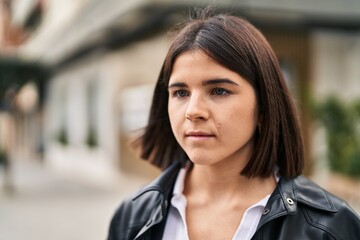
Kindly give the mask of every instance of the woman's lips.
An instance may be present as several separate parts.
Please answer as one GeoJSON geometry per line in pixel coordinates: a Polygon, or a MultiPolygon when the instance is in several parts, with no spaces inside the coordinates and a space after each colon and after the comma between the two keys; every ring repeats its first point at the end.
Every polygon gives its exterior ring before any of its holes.
{"type": "Polygon", "coordinates": [[[185,137],[190,139],[193,140],[207,140],[207,139],[215,137],[215,135],[214,134],[198,131],[190,131],[185,134],[185,137]]]}

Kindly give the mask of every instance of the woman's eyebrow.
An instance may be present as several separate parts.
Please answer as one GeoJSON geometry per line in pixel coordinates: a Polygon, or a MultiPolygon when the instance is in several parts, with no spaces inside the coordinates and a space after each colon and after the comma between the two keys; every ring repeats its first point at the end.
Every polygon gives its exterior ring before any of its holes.
{"type": "Polygon", "coordinates": [[[238,86],[240,85],[235,82],[229,79],[225,78],[221,78],[219,79],[211,79],[204,81],[203,81],[202,85],[206,86],[207,85],[212,85],[221,84],[225,83],[234,85],[238,86]]]}
{"type": "MultiPolygon", "coordinates": [[[[225,84],[223,83],[239,86],[237,83],[227,78],[220,78],[218,79],[211,79],[203,81],[202,84],[204,86],[208,85],[225,84]]],[[[188,87],[188,85],[186,83],[182,82],[175,82],[171,84],[169,84],[168,89],[176,87],[182,87],[180,88],[188,87]]]]}
{"type": "Polygon", "coordinates": [[[187,84],[182,82],[174,82],[176,83],[169,84],[168,89],[171,88],[177,87],[184,88],[182,87],[187,87],[187,84]]]}

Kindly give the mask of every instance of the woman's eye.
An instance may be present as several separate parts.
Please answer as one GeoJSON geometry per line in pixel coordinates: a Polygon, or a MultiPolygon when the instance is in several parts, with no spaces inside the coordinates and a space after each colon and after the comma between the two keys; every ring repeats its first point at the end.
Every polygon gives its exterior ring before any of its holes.
{"type": "Polygon", "coordinates": [[[226,95],[230,93],[226,90],[222,88],[216,88],[212,90],[212,94],[217,95],[226,95]]]}
{"type": "Polygon", "coordinates": [[[182,97],[180,98],[184,97],[188,96],[188,95],[187,91],[183,90],[177,90],[175,93],[175,95],[178,97],[182,97]]]}

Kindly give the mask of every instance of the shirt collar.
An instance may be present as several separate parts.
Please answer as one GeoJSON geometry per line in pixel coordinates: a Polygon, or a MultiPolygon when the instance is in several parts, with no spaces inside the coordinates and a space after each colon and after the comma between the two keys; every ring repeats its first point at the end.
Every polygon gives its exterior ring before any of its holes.
{"type": "MultiPolygon", "coordinates": [[[[188,169],[185,167],[186,168],[181,168],[176,179],[173,191],[173,196],[182,196],[184,191],[185,180],[188,169]]],[[[261,199],[260,201],[253,205],[253,207],[257,206],[261,206],[265,207],[266,204],[270,196],[270,194],[261,199]]],[[[280,178],[277,167],[274,171],[274,175],[276,182],[279,182],[280,178]]]]}
{"type": "Polygon", "coordinates": [[[185,179],[187,171],[187,169],[186,168],[182,168],[179,172],[175,183],[173,191],[173,195],[182,195],[184,190],[185,179]]]}

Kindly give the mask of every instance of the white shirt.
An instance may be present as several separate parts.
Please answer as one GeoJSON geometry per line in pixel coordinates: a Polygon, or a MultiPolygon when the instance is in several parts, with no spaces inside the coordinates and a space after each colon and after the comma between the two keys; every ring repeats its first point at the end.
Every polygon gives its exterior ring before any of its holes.
{"type": "MultiPolygon", "coordinates": [[[[187,202],[185,197],[183,193],[185,177],[186,173],[186,169],[182,168],[177,177],[174,187],[173,194],[165,227],[164,231],[163,240],[189,240],[186,222],[186,208],[187,202]]],[[[254,234],[265,207],[270,196],[270,194],[265,197],[255,204],[249,207],[245,212],[235,234],[231,240],[250,240],[254,234]]],[[[275,174],[277,182],[279,179],[275,174]]]]}

